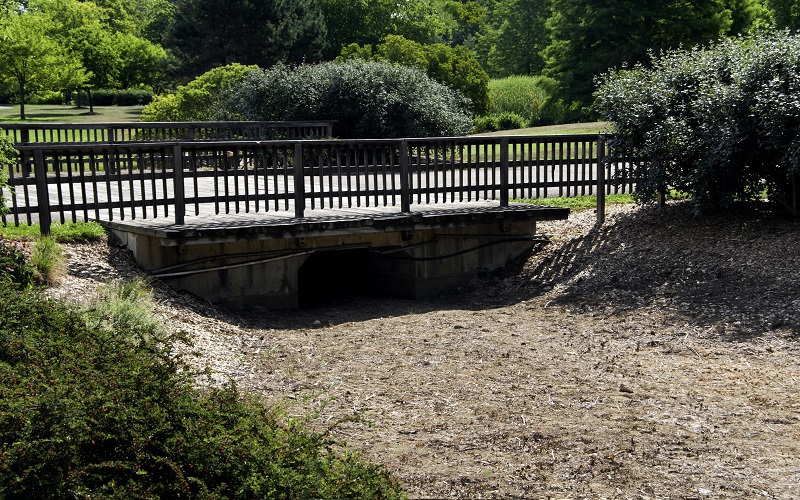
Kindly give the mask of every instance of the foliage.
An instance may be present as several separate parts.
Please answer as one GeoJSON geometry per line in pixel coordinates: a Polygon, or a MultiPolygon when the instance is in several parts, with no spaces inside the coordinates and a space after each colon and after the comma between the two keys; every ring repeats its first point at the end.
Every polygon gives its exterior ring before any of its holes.
{"type": "Polygon", "coordinates": [[[476,117],[473,122],[473,133],[479,134],[489,132],[494,132],[499,130],[499,126],[497,118],[495,115],[485,115],[476,117]]]}
{"type": "Polygon", "coordinates": [[[232,88],[228,100],[221,103],[221,110],[229,113],[228,117],[251,120],[304,120],[327,119],[336,121],[334,134],[343,138],[378,138],[464,135],[473,128],[468,112],[468,101],[459,93],[434,81],[418,69],[381,62],[352,60],[313,65],[304,65],[293,69],[279,65],[262,72],[252,72],[246,75],[240,84],[232,88]]]}
{"type": "Polygon", "coordinates": [[[490,11],[477,36],[477,49],[481,61],[493,77],[505,77],[513,75],[539,75],[544,67],[543,52],[549,41],[546,23],[551,14],[551,0],[499,0],[495,2],[490,2],[490,11]]]}
{"type": "Polygon", "coordinates": [[[0,237],[0,289],[5,288],[17,290],[22,290],[27,289],[33,286],[36,274],[34,268],[30,266],[21,248],[25,243],[10,241],[0,237]]]}
{"type": "Polygon", "coordinates": [[[196,78],[184,86],[179,86],[173,94],[158,95],[143,109],[141,117],[142,121],[201,121],[213,119],[212,110],[217,109],[220,98],[234,87],[250,72],[259,69],[255,66],[245,66],[235,63],[226,66],[215,68],[196,78]]]}
{"type": "Polygon", "coordinates": [[[733,26],[732,12],[726,0],[705,0],[690,2],[664,2],[660,0],[553,0],[553,15],[547,23],[553,39],[544,53],[546,65],[544,74],[555,82],[552,91],[555,98],[569,105],[574,102],[583,107],[592,105],[593,77],[624,64],[646,63],[649,59],[648,53],[686,46],[704,44],[730,33],[733,26]]]}
{"type": "Polygon", "coordinates": [[[616,136],[611,145],[613,151],[630,154],[647,162],[632,164],[628,174],[635,176],[641,199],[653,199],[662,186],[670,186],[691,193],[698,213],[727,207],[736,201],[758,199],[766,187],[770,199],[790,208],[797,194],[791,180],[800,172],[800,49],[800,37],[782,33],[772,33],[722,41],[709,48],[673,51],[653,59],[651,70],[640,66],[603,75],[597,95],[597,110],[612,123],[616,136]]]}
{"type": "Polygon", "coordinates": [[[787,28],[795,31],[800,28],[800,0],[766,0],[766,4],[772,12],[775,25],[779,28],[787,28]]]}
{"type": "Polygon", "coordinates": [[[179,339],[162,333],[159,322],[146,308],[151,296],[141,282],[110,287],[93,308],[83,311],[73,310],[31,291],[22,293],[0,283],[0,387],[4,388],[0,404],[0,498],[36,497],[169,498],[186,497],[219,498],[330,498],[335,497],[396,498],[404,496],[398,483],[381,468],[365,461],[333,441],[328,434],[310,430],[305,419],[290,418],[280,409],[265,409],[258,401],[242,397],[233,387],[194,389],[196,373],[169,351],[179,339]]]}
{"type": "Polygon", "coordinates": [[[387,61],[424,70],[428,76],[440,83],[460,92],[472,102],[471,109],[478,113],[487,111],[489,75],[482,69],[473,52],[463,47],[453,48],[443,44],[424,45],[397,35],[388,35],[377,48],[374,54],[371,46],[348,45],[336,61],[355,59],[387,61]]]}
{"type": "MultiPolygon", "coordinates": [[[[151,91],[142,89],[98,89],[92,92],[92,99],[95,105],[102,106],[124,106],[145,105],[150,103],[153,99],[153,94],[151,91]]],[[[88,105],[87,96],[82,94],[75,104],[82,106],[88,105]]]]}
{"type": "Polygon", "coordinates": [[[34,242],[30,256],[30,261],[32,265],[37,271],[40,277],[47,283],[53,282],[61,272],[63,264],[63,252],[53,236],[39,236],[34,242]]]}
{"type": "MultiPolygon", "coordinates": [[[[43,88],[52,88],[59,74],[52,68],[74,68],[74,62],[56,40],[46,34],[50,25],[48,19],[40,15],[32,13],[30,14],[13,14],[4,19],[0,19],[0,79],[14,84],[18,91],[20,106],[20,119],[25,119],[26,94],[34,89],[43,88]]],[[[87,75],[72,75],[82,79],[87,75]]]]}
{"type": "Polygon", "coordinates": [[[504,112],[496,115],[499,130],[511,130],[524,128],[527,126],[527,122],[524,117],[512,112],[504,112]]]}
{"type": "Polygon", "coordinates": [[[494,79],[489,82],[489,88],[490,110],[494,113],[501,113],[510,112],[523,116],[529,126],[548,125],[553,123],[548,123],[543,120],[542,110],[548,100],[549,96],[545,90],[540,84],[540,78],[528,76],[514,76],[501,79],[494,79]]]}
{"type": "Polygon", "coordinates": [[[320,60],[327,45],[325,23],[319,8],[314,0],[278,0],[274,1],[242,0],[179,0],[173,21],[164,42],[166,47],[175,53],[179,62],[178,75],[185,77],[191,77],[208,71],[215,67],[235,63],[268,67],[280,62],[291,63],[314,62],[320,60]]]}
{"type": "Polygon", "coordinates": [[[5,193],[8,181],[8,169],[13,163],[15,152],[12,145],[11,139],[0,129],[0,214],[6,213],[8,209],[6,204],[5,193]]]}

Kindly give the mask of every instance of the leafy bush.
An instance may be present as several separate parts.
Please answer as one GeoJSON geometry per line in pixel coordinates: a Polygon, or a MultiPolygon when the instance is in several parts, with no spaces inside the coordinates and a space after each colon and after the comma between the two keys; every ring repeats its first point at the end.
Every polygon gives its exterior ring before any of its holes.
{"type": "Polygon", "coordinates": [[[420,70],[388,63],[350,60],[316,65],[304,65],[291,69],[280,64],[262,72],[252,72],[244,76],[241,82],[231,87],[227,100],[221,102],[217,111],[228,119],[267,120],[308,120],[323,119],[336,120],[334,131],[339,138],[378,138],[464,135],[472,129],[467,100],[459,93],[434,81],[420,70]]]}
{"type": "Polygon", "coordinates": [[[56,91],[38,91],[26,97],[26,104],[47,105],[55,105],[64,104],[64,94],[56,91]]]}
{"type": "MultiPolygon", "coordinates": [[[[246,66],[236,63],[225,66],[215,68],[203,74],[184,86],[179,86],[175,93],[154,96],[151,102],[143,109],[141,117],[142,121],[204,121],[216,119],[215,111],[219,106],[219,101],[222,96],[241,81],[246,74],[258,69],[258,66],[246,66]]],[[[220,114],[227,114],[224,109],[219,109],[220,114]]]]}
{"type": "Polygon", "coordinates": [[[33,285],[35,277],[35,271],[28,263],[24,253],[19,247],[22,243],[5,240],[0,237],[0,287],[6,287],[16,289],[25,289],[29,288],[33,285]]]}
{"type": "Polygon", "coordinates": [[[669,186],[691,193],[698,213],[727,207],[736,201],[757,199],[766,190],[771,200],[791,209],[798,193],[792,182],[800,167],[800,36],[783,33],[768,33],[748,37],[724,40],[709,48],[673,51],[654,58],[650,69],[640,66],[607,74],[599,80],[596,108],[614,127],[615,137],[610,144],[619,155],[628,154],[647,161],[631,164],[628,174],[638,179],[639,196],[644,200],[653,200],[662,186],[669,186]]]}
{"type": "Polygon", "coordinates": [[[20,292],[0,281],[0,386],[3,392],[0,408],[0,498],[70,497],[127,498],[157,497],[248,498],[329,498],[334,497],[397,498],[403,495],[398,483],[383,470],[340,447],[327,434],[310,431],[304,419],[291,419],[279,409],[266,409],[256,400],[241,397],[233,387],[194,390],[195,373],[180,359],[168,354],[177,339],[160,332],[159,323],[146,310],[147,292],[140,283],[113,287],[100,298],[96,307],[83,311],[70,309],[33,291],[20,292]]]}
{"type": "Polygon", "coordinates": [[[515,113],[510,112],[500,113],[501,114],[496,115],[499,130],[513,130],[518,129],[525,128],[528,122],[521,116],[515,113]]]}
{"type": "Polygon", "coordinates": [[[482,116],[476,117],[473,123],[474,127],[473,133],[481,133],[499,131],[499,126],[497,116],[493,115],[489,115],[487,116],[482,116]]]}
{"type": "Polygon", "coordinates": [[[481,66],[473,52],[464,46],[452,47],[442,44],[422,44],[397,35],[387,35],[382,43],[378,45],[374,54],[370,45],[361,47],[354,43],[344,47],[338,61],[356,59],[386,61],[421,69],[434,80],[460,92],[471,101],[471,110],[478,113],[487,111],[489,103],[489,76],[481,66]]]}
{"type": "Polygon", "coordinates": [[[0,128],[0,214],[8,211],[4,194],[7,187],[8,179],[8,168],[12,165],[15,152],[11,139],[2,132],[0,128]]]}

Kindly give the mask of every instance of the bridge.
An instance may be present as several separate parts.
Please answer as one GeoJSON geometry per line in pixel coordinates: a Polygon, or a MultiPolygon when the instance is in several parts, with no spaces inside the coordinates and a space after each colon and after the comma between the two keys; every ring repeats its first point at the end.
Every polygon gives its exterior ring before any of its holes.
{"type": "Polygon", "coordinates": [[[13,193],[6,192],[10,213],[3,216],[3,223],[39,223],[45,233],[52,221],[97,220],[110,229],[147,270],[177,288],[188,290],[213,302],[235,307],[263,306],[295,308],[314,300],[315,292],[327,290],[330,281],[348,281],[353,285],[420,299],[470,282],[479,273],[494,270],[530,250],[537,240],[536,221],[566,219],[569,210],[514,202],[518,199],[598,194],[598,221],[603,221],[603,194],[626,186],[607,183],[619,167],[597,160],[605,156],[603,136],[484,137],[375,140],[173,140],[166,138],[144,142],[17,143],[18,161],[8,172],[13,193]]]}

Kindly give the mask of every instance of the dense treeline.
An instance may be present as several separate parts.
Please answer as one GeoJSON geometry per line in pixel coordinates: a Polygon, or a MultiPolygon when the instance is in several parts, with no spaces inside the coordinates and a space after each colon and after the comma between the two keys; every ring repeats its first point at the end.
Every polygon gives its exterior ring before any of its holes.
{"type": "Polygon", "coordinates": [[[564,120],[583,118],[593,102],[594,78],[611,68],[649,63],[649,53],[697,45],[770,27],[796,29],[800,24],[800,0],[708,0],[669,2],[653,0],[339,0],[26,0],[0,0],[0,80],[5,86],[0,93],[24,103],[29,92],[85,90],[104,88],[143,88],[159,92],[177,87],[212,69],[234,63],[268,69],[279,63],[290,66],[346,59],[381,60],[420,68],[436,81],[459,91],[472,101],[471,110],[476,115],[493,112],[488,89],[488,79],[520,75],[533,76],[550,105],[573,112],[538,113],[564,120]]]}

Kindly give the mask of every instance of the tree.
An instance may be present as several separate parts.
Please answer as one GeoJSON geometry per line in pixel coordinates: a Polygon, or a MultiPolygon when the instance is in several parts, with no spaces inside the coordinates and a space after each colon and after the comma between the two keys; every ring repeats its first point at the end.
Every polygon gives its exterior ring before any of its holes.
{"type": "Polygon", "coordinates": [[[595,77],[611,68],[647,61],[649,52],[657,53],[667,49],[707,43],[729,33],[732,25],[732,13],[726,6],[725,0],[674,0],[665,2],[661,0],[553,0],[553,13],[547,24],[552,31],[552,40],[544,54],[546,63],[544,74],[555,81],[554,94],[566,102],[577,102],[584,106],[591,105],[595,77]]]}
{"type": "Polygon", "coordinates": [[[0,23],[0,79],[13,82],[17,87],[20,103],[20,119],[26,120],[25,111],[26,96],[31,90],[39,88],[52,88],[55,82],[53,68],[76,64],[54,39],[47,35],[50,25],[48,19],[36,13],[26,13],[24,14],[13,14],[0,23]]]}
{"type": "Polygon", "coordinates": [[[490,74],[499,77],[514,75],[539,75],[544,66],[542,54],[549,40],[546,24],[551,12],[551,0],[501,0],[496,3],[488,21],[478,35],[479,52],[490,74]]]}
{"type": "Polygon", "coordinates": [[[314,0],[279,0],[271,1],[249,0],[178,0],[176,16],[165,41],[167,47],[175,52],[180,62],[179,75],[184,77],[203,73],[215,67],[236,62],[247,65],[254,64],[266,68],[278,62],[297,63],[319,61],[326,46],[324,19],[314,0]]]}
{"type": "Polygon", "coordinates": [[[461,46],[453,48],[443,44],[434,44],[424,45],[397,35],[388,35],[376,49],[374,54],[371,46],[360,47],[356,45],[347,46],[338,60],[356,59],[369,60],[381,60],[421,69],[438,82],[460,92],[471,101],[471,109],[478,113],[485,112],[488,106],[488,92],[489,76],[480,65],[472,51],[461,46]]]}
{"type": "Polygon", "coordinates": [[[149,87],[155,87],[159,78],[162,76],[164,63],[167,56],[165,51],[161,46],[131,34],[117,33],[113,38],[112,43],[116,52],[119,56],[120,64],[118,75],[118,81],[121,88],[128,88],[143,84],[149,87]]]}
{"type": "Polygon", "coordinates": [[[767,7],[772,11],[775,24],[778,28],[787,28],[793,31],[800,29],[800,0],[766,0],[767,7]]]}

